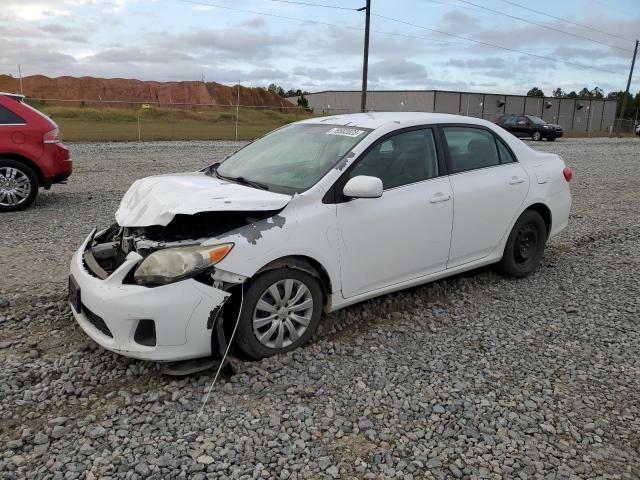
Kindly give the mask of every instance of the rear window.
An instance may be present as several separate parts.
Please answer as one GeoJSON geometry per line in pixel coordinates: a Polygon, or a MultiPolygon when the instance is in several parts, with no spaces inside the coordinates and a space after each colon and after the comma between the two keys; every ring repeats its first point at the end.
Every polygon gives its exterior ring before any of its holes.
{"type": "Polygon", "coordinates": [[[0,105],[0,125],[24,124],[26,123],[23,118],[13,112],[4,106],[0,105]]]}
{"type": "Polygon", "coordinates": [[[58,128],[58,126],[49,116],[37,109],[26,103],[22,103],[21,105],[25,108],[29,109],[30,110],[37,115],[44,119],[50,124],[52,128],[58,128]]]}

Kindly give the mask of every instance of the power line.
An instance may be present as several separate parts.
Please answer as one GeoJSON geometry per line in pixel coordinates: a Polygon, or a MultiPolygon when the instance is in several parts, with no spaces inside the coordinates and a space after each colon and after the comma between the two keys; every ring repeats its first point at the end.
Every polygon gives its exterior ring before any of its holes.
{"type": "MultiPolygon", "coordinates": [[[[278,14],[258,11],[234,7],[225,6],[196,0],[176,0],[181,2],[195,5],[206,6],[227,10],[264,16],[303,23],[313,23],[347,30],[364,31],[363,28],[320,21],[313,19],[305,19],[278,14]]],[[[447,46],[456,45],[467,45],[457,42],[450,42],[435,38],[392,32],[381,31],[372,29],[371,32],[384,35],[406,38],[425,40],[447,46]]]]}
{"type": "Polygon", "coordinates": [[[563,18],[554,16],[549,14],[526,6],[509,0],[500,0],[501,2],[509,4],[544,16],[567,23],[583,28],[606,35],[617,38],[623,40],[633,42],[634,40],[618,35],[604,31],[594,27],[587,25],[579,23],[563,18]]]}
{"type": "MultiPolygon", "coordinates": [[[[599,67],[572,62],[558,58],[554,58],[536,54],[470,38],[460,35],[419,25],[379,14],[372,13],[371,15],[380,18],[432,32],[484,46],[529,56],[544,60],[563,63],[577,68],[594,70],[618,75],[616,74],[620,73],[599,67]]],[[[363,31],[364,29],[345,25],[341,25],[315,20],[304,19],[277,14],[226,6],[195,0],[177,0],[183,3],[212,7],[231,11],[235,11],[299,22],[304,23],[314,23],[344,29],[363,31]]],[[[409,38],[413,38],[441,43],[444,41],[438,39],[384,31],[371,30],[372,32],[385,35],[409,38]]]]}
{"type": "Polygon", "coordinates": [[[617,11],[629,17],[634,17],[638,13],[634,14],[628,11],[622,9],[616,6],[614,6],[604,2],[596,0],[592,0],[592,1],[601,5],[609,9],[617,11]]]}
{"type": "Polygon", "coordinates": [[[516,16],[496,10],[465,0],[458,0],[459,2],[477,7],[493,13],[499,15],[524,22],[535,26],[553,31],[584,40],[596,43],[605,46],[627,52],[632,52],[632,50],[603,42],[589,37],[577,34],[547,25],[531,21],[521,17],[516,16]]]}
{"type": "Polygon", "coordinates": [[[491,43],[473,39],[468,37],[439,30],[423,26],[402,20],[378,14],[371,14],[374,16],[410,26],[452,37],[461,39],[478,44],[511,52],[526,55],[545,60],[557,61],[569,65],[585,69],[591,69],[608,73],[618,74],[618,72],[602,68],[561,59],[554,58],[523,51],[491,43]]]}
{"type": "Polygon", "coordinates": [[[325,8],[343,10],[352,11],[356,11],[359,9],[355,8],[343,7],[334,5],[320,4],[307,2],[288,0],[269,0],[269,1],[281,3],[308,6],[325,8]]]}

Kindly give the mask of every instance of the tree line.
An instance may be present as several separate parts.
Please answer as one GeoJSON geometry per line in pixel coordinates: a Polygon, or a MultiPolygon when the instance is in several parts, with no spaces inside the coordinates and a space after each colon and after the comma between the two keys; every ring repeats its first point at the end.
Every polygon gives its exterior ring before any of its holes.
{"type": "Polygon", "coordinates": [[[301,89],[293,90],[295,89],[290,89],[286,91],[283,87],[272,83],[267,87],[267,91],[271,92],[284,98],[294,96],[298,97],[297,101],[297,105],[305,110],[310,111],[307,98],[304,97],[310,93],[307,91],[302,91],[301,89]]]}
{"type": "MultiPolygon", "coordinates": [[[[625,91],[612,91],[605,95],[604,89],[596,86],[591,91],[586,87],[582,88],[579,92],[574,91],[566,92],[559,87],[552,91],[551,97],[559,98],[582,99],[601,99],[616,100],[617,104],[616,117],[620,118],[620,112],[625,94],[625,91]]],[[[640,91],[633,96],[630,92],[627,96],[627,104],[622,118],[629,119],[635,119],[640,109],[640,91]]],[[[533,87],[527,92],[526,96],[539,97],[546,97],[545,93],[538,87],[533,87]]]]}

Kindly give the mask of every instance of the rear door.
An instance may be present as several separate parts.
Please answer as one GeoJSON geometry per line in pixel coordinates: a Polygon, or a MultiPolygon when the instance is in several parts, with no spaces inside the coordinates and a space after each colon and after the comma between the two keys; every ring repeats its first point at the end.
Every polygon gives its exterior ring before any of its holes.
{"type": "Polygon", "coordinates": [[[516,126],[517,116],[513,115],[507,115],[509,116],[505,116],[501,125],[504,129],[515,135],[517,135],[517,128],[516,126]]]}
{"type": "Polygon", "coordinates": [[[532,126],[530,120],[525,116],[517,116],[517,129],[519,133],[518,135],[522,137],[530,137],[532,134],[532,126]]]}
{"type": "Polygon", "coordinates": [[[478,126],[457,125],[442,127],[443,135],[446,151],[454,202],[454,214],[450,254],[447,269],[482,259],[495,250],[519,211],[527,195],[529,187],[529,178],[524,168],[519,164],[507,145],[488,129],[478,126]]]}
{"type": "Polygon", "coordinates": [[[15,151],[15,144],[19,145],[24,143],[26,139],[26,120],[9,108],[15,101],[9,98],[0,95],[0,151],[11,152],[15,151]]]}

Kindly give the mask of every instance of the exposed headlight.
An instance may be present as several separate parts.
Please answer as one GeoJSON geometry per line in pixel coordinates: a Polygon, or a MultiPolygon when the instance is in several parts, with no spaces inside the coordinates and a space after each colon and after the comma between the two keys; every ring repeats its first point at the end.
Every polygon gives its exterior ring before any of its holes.
{"type": "Polygon", "coordinates": [[[170,283],[196,274],[203,271],[221,261],[233,248],[233,242],[219,245],[170,248],[157,251],[147,257],[135,271],[134,276],[136,283],[143,285],[154,285],[170,283]]]}
{"type": "Polygon", "coordinates": [[[551,125],[543,125],[543,128],[547,129],[552,128],[551,125]]]}

